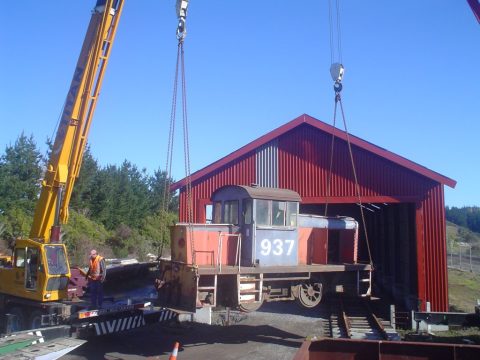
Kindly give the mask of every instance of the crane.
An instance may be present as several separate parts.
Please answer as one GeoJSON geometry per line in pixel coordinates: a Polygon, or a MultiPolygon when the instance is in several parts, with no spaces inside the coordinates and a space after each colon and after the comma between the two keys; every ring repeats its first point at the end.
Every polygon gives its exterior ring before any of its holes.
{"type": "Polygon", "coordinates": [[[70,272],[66,247],[60,240],[60,226],[68,221],[68,207],[75,181],[79,173],[89,131],[123,7],[123,0],[97,0],[91,18],[66,99],[47,167],[39,199],[35,211],[29,239],[16,239],[14,248],[12,266],[8,268],[0,268],[0,300],[26,299],[42,303],[66,299],[70,272]]]}
{"type": "Polygon", "coordinates": [[[480,1],[478,0],[467,0],[475,16],[479,23],[480,23],[480,1]]]}
{"type": "MultiPolygon", "coordinates": [[[[40,194],[35,211],[29,238],[15,240],[11,266],[0,266],[0,333],[5,326],[6,331],[15,331],[27,328],[34,329],[41,326],[62,325],[68,328],[69,333],[75,332],[78,336],[103,335],[170,320],[177,314],[165,308],[152,307],[150,302],[140,301],[125,305],[125,299],[121,299],[106,309],[89,309],[85,301],[72,301],[68,287],[71,275],[66,248],[61,239],[61,225],[68,221],[68,208],[75,181],[79,174],[90,128],[101,87],[122,12],[124,0],[97,0],[95,5],[67,95],[48,163],[40,194]]],[[[177,37],[185,37],[185,20],[188,0],[178,0],[177,10],[179,21],[177,37]]]]}

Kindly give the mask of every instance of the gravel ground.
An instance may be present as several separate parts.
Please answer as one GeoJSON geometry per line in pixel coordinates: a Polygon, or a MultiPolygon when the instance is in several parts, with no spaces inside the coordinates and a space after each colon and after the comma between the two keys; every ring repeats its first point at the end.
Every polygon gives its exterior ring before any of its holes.
{"type": "Polygon", "coordinates": [[[322,317],[326,313],[322,306],[313,310],[300,309],[294,302],[266,303],[259,311],[248,314],[232,312],[230,327],[223,325],[224,312],[215,313],[213,317],[213,325],[208,325],[192,323],[183,323],[179,325],[164,326],[158,325],[110,336],[92,339],[73,352],[60,359],[67,360],[94,359],[107,359],[112,360],[123,359],[127,360],[148,359],[167,359],[175,341],[180,342],[181,348],[178,356],[178,360],[199,359],[292,359],[301,344],[306,337],[318,336],[322,335],[322,317]]]}

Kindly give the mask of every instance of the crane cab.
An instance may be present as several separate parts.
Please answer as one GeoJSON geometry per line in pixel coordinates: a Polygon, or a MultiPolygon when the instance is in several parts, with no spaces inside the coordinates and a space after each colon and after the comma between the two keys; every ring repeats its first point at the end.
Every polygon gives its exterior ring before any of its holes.
{"type": "Polygon", "coordinates": [[[65,244],[44,244],[28,239],[20,239],[16,241],[11,266],[0,268],[0,293],[6,294],[40,302],[56,301],[67,298],[67,289],[70,273],[65,244]]]}

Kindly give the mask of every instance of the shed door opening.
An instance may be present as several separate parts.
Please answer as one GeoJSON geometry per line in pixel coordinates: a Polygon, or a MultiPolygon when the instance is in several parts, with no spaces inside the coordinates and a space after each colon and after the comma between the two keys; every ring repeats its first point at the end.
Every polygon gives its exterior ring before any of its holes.
{"type": "MultiPolygon", "coordinates": [[[[416,241],[415,203],[370,203],[365,205],[364,212],[374,266],[375,268],[373,282],[376,295],[393,298],[396,304],[404,306],[408,309],[417,309],[418,303],[417,274],[416,241]]],[[[368,255],[359,206],[355,204],[328,204],[328,216],[349,216],[355,218],[359,224],[359,262],[368,262],[368,255]]],[[[324,205],[314,204],[300,204],[300,213],[324,215],[324,205]]],[[[329,241],[334,247],[328,250],[329,259],[334,259],[338,248],[334,233],[330,233],[329,241]]]]}

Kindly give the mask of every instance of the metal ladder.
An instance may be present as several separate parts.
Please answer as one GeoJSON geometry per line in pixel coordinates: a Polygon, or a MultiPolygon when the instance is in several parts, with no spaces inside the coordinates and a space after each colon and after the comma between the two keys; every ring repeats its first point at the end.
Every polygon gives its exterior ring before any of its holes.
{"type": "Polygon", "coordinates": [[[263,303],[262,291],[263,293],[263,273],[259,274],[253,274],[243,275],[239,274],[238,279],[238,304],[255,303],[263,303]]]}
{"type": "Polygon", "coordinates": [[[368,272],[368,276],[364,278],[364,274],[363,277],[361,273],[365,273],[365,271],[359,271],[361,270],[357,271],[357,295],[363,297],[369,297],[371,296],[372,286],[372,272],[370,269],[368,272]]]}
{"type": "Polygon", "coordinates": [[[207,304],[211,306],[216,306],[217,301],[217,274],[213,275],[206,275],[200,276],[197,280],[197,303],[201,303],[203,305],[207,304]]]}

